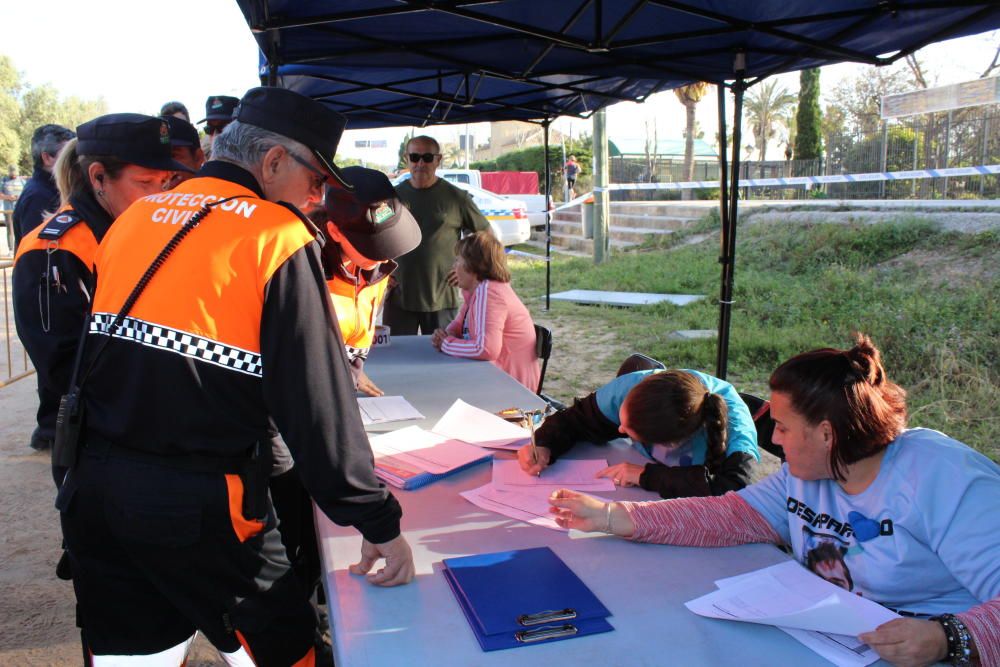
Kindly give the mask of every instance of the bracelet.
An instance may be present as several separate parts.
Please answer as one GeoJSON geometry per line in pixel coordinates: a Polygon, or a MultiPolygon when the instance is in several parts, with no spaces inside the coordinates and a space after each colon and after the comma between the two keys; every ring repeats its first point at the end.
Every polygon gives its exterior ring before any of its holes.
{"type": "Polygon", "coordinates": [[[966,667],[971,665],[971,636],[965,624],[953,614],[944,614],[930,618],[940,624],[944,630],[947,641],[947,655],[945,659],[951,664],[960,667],[966,667]]]}
{"type": "Polygon", "coordinates": [[[613,502],[607,502],[606,505],[606,526],[604,532],[608,534],[613,534],[612,531],[611,521],[612,519],[611,515],[613,502]]]}

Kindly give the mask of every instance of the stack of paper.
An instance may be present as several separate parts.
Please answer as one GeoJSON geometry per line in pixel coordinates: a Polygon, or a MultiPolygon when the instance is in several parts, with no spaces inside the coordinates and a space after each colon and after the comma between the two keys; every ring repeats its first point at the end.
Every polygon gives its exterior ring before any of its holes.
{"type": "Polygon", "coordinates": [[[858,640],[856,636],[900,616],[880,605],[851,593],[815,575],[793,560],[743,575],[717,581],[720,590],[685,603],[690,610],[702,616],[777,626],[808,647],[830,661],[845,667],[862,667],[880,659],[875,651],[858,640]]]}
{"type": "Polygon", "coordinates": [[[423,419],[424,415],[420,413],[403,396],[383,396],[379,397],[359,397],[357,401],[364,426],[382,423],[415,419],[423,419]]]}
{"type": "Polygon", "coordinates": [[[549,496],[559,488],[568,488],[590,493],[597,491],[609,491],[615,489],[613,481],[606,478],[595,478],[596,473],[607,466],[606,460],[587,460],[561,459],[546,468],[540,477],[529,475],[522,470],[517,460],[494,460],[492,482],[476,489],[460,493],[462,496],[478,507],[535,525],[562,531],[567,530],[558,526],[549,510],[549,496]]]}
{"type": "Polygon", "coordinates": [[[370,442],[375,458],[375,473],[387,483],[408,490],[414,489],[492,457],[480,447],[516,447],[525,442],[529,435],[525,429],[509,423],[492,414],[457,400],[430,431],[414,426],[371,437],[370,442]]]}

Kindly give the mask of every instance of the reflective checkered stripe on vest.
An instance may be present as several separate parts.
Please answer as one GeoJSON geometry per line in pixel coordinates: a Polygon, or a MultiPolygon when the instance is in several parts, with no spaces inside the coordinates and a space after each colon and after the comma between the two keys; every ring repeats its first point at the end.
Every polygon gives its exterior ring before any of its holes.
{"type": "Polygon", "coordinates": [[[272,275],[287,259],[314,239],[305,226],[287,208],[261,199],[243,186],[225,180],[201,177],[187,181],[171,192],[152,194],[137,201],[116,221],[97,253],[98,280],[90,332],[105,335],[128,296],[156,256],[187,220],[206,203],[237,197],[216,206],[175,248],[144,290],[114,337],[148,348],[184,357],[257,378],[261,378],[260,327],[265,289],[272,275]]]}

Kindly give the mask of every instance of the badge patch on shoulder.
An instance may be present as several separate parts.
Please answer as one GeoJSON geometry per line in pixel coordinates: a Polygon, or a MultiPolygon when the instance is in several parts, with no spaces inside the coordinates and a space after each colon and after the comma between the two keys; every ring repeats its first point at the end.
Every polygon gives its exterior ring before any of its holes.
{"type": "Polygon", "coordinates": [[[391,218],[394,214],[393,209],[389,206],[387,202],[381,202],[372,212],[372,218],[375,224],[380,224],[391,218]]]}
{"type": "Polygon", "coordinates": [[[83,220],[75,211],[68,210],[57,214],[48,221],[43,229],[38,235],[40,239],[51,240],[57,240],[76,224],[83,220]]]}

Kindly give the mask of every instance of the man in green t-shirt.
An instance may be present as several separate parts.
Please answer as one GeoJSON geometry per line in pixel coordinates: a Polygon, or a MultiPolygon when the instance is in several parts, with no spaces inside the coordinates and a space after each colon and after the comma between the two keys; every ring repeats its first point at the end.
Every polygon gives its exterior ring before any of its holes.
{"type": "Polygon", "coordinates": [[[489,223],[480,212],[469,194],[435,175],[441,160],[440,146],[436,140],[428,136],[416,136],[407,143],[406,154],[410,167],[411,178],[395,187],[399,198],[408,207],[420,226],[423,240],[416,249],[398,259],[397,285],[387,299],[383,319],[394,335],[430,334],[436,329],[446,327],[457,315],[459,302],[453,270],[454,246],[463,233],[490,230],[489,223]]]}

